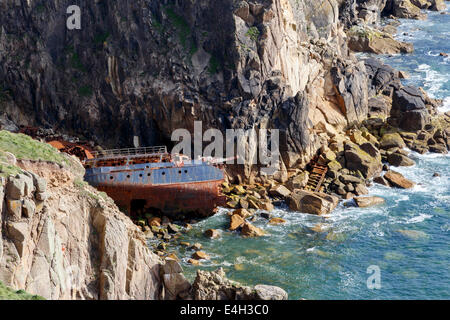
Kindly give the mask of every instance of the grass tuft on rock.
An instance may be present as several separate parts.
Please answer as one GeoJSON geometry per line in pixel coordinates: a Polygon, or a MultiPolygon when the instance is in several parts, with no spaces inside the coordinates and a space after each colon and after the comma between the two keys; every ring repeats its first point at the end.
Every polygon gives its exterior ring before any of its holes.
{"type": "Polygon", "coordinates": [[[0,300],[44,300],[46,299],[42,297],[37,295],[33,295],[28,293],[23,290],[14,290],[6,286],[1,282],[0,283],[0,300]]]}
{"type": "Polygon", "coordinates": [[[17,159],[51,161],[63,165],[68,164],[67,158],[55,148],[46,143],[43,143],[33,139],[29,136],[22,134],[17,134],[2,130],[0,132],[0,151],[12,153],[17,159]]]}

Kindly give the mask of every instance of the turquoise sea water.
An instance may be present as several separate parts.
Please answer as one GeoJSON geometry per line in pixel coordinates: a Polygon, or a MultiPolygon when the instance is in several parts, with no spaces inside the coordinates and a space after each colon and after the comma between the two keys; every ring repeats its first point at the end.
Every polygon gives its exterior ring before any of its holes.
{"type": "MultiPolygon", "coordinates": [[[[370,194],[386,198],[386,205],[365,209],[341,205],[330,217],[321,217],[294,212],[281,208],[277,209],[274,214],[287,220],[286,225],[270,226],[265,219],[259,218],[254,224],[268,232],[268,236],[254,239],[244,239],[238,234],[227,231],[228,219],[224,208],[218,214],[197,224],[182,240],[202,243],[206,252],[212,256],[211,261],[203,263],[202,269],[215,269],[220,266],[224,268],[230,278],[248,285],[255,285],[261,283],[280,286],[288,292],[291,299],[450,299],[450,168],[450,157],[442,155],[420,155],[412,152],[412,158],[417,161],[414,167],[395,169],[419,184],[414,189],[408,190],[391,189],[377,185],[370,188],[370,194]],[[368,277],[367,268],[372,265],[379,266],[381,274],[381,289],[369,290],[366,283],[368,277]],[[222,237],[217,240],[210,240],[203,237],[201,233],[210,228],[222,229],[222,237]],[[320,223],[326,231],[318,233],[310,229],[320,223]],[[441,177],[432,178],[436,171],[441,177]]],[[[408,71],[412,77],[406,83],[423,86],[435,97],[445,99],[447,111],[450,103],[450,58],[439,57],[440,52],[450,53],[450,15],[430,13],[428,21],[404,21],[398,36],[414,43],[416,50],[412,55],[385,57],[386,61],[398,69],[408,71]]],[[[192,251],[178,248],[178,254],[183,260],[183,265],[189,278],[194,279],[196,268],[186,263],[192,251]]]]}

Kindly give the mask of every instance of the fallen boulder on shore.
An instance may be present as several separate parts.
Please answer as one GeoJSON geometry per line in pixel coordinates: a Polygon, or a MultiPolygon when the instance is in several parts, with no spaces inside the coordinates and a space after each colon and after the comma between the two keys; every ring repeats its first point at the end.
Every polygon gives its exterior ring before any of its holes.
{"type": "Polygon", "coordinates": [[[294,190],[294,192],[287,198],[287,202],[291,210],[306,213],[318,215],[323,215],[331,213],[336,207],[338,205],[339,199],[338,197],[330,195],[323,193],[306,191],[304,190],[294,190]]]}
{"type": "Polygon", "coordinates": [[[409,189],[414,187],[415,183],[407,179],[401,174],[395,171],[391,170],[389,170],[384,176],[384,177],[390,184],[390,185],[398,188],[409,189]]]}
{"type": "Polygon", "coordinates": [[[358,207],[363,208],[374,206],[376,205],[385,203],[385,202],[384,198],[372,196],[374,197],[358,197],[354,198],[355,202],[358,207]]]}
{"type": "Polygon", "coordinates": [[[223,269],[219,268],[218,270],[211,272],[198,270],[196,278],[192,286],[193,290],[193,299],[196,300],[287,300],[288,296],[287,292],[281,288],[275,286],[265,285],[257,285],[254,287],[243,286],[236,282],[227,279],[223,269]]]}

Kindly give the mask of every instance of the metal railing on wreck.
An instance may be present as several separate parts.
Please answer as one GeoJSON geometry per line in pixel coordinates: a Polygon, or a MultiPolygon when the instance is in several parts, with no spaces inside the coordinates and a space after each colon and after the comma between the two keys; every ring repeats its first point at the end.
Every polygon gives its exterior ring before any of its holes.
{"type": "Polygon", "coordinates": [[[140,155],[148,155],[167,154],[167,146],[155,146],[153,147],[133,148],[117,149],[105,150],[92,152],[92,156],[93,156],[95,160],[101,159],[105,159],[117,157],[137,156],[140,155]]]}

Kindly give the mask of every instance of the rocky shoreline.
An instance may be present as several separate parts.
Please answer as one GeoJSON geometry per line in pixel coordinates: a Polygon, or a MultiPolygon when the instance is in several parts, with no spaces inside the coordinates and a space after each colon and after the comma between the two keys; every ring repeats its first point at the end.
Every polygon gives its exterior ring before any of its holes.
{"type": "MultiPolygon", "coordinates": [[[[444,10],[444,0],[362,0],[336,1],[316,19],[295,16],[294,5],[284,1],[271,1],[270,5],[241,0],[223,20],[232,19],[237,39],[222,41],[239,43],[235,70],[224,70],[219,76],[201,71],[203,49],[192,57],[193,65],[177,65],[173,71],[161,70],[162,77],[181,77],[185,91],[162,88],[152,88],[143,96],[125,97],[124,92],[136,92],[137,83],[123,80],[117,66],[119,60],[127,61],[125,53],[109,54],[116,49],[106,43],[110,95],[104,96],[97,91],[88,108],[93,117],[86,122],[96,130],[86,133],[98,144],[124,143],[126,137],[141,135],[144,141],[155,141],[158,133],[126,132],[121,139],[107,137],[102,110],[107,110],[106,101],[126,110],[135,103],[161,105],[164,110],[137,108],[129,118],[126,111],[121,113],[121,130],[140,118],[163,123],[158,114],[173,115],[174,121],[160,129],[152,123],[143,125],[168,134],[173,127],[190,127],[183,121],[191,121],[197,113],[211,125],[218,124],[211,119],[223,119],[222,126],[261,125],[261,119],[274,119],[264,124],[284,128],[287,134],[281,169],[277,176],[271,178],[256,176],[257,168],[229,169],[227,182],[223,184],[223,193],[228,196],[229,229],[246,237],[265,236],[264,230],[251,224],[257,214],[271,224],[283,224],[284,220],[270,215],[275,207],[284,202],[291,210],[318,215],[329,215],[342,200],[354,199],[354,205],[363,208],[383,203],[383,199],[369,196],[367,187],[374,183],[396,188],[411,188],[415,186],[392,167],[415,165],[405,148],[421,153],[447,153],[450,148],[450,113],[440,114],[436,110],[442,102],[432,99],[421,89],[402,85],[401,79],[408,76],[373,58],[358,61],[351,51],[381,54],[409,53],[413,50],[412,45],[394,40],[396,18],[425,19],[425,14],[419,9],[444,10]],[[284,19],[307,30],[308,34],[301,43],[299,56],[308,72],[306,84],[296,70],[285,67],[296,61],[288,45],[279,47],[278,40],[296,35],[286,24],[279,31],[276,22],[284,19]],[[309,165],[311,158],[318,165],[328,168],[319,191],[305,190],[312,177],[309,165]],[[186,117],[177,116],[178,102],[187,110],[186,117]],[[222,97],[226,86],[232,88],[234,97],[222,97]],[[394,18],[390,23],[380,26],[380,16],[394,18]],[[279,3],[292,14],[286,16],[273,3],[279,3]],[[211,103],[219,105],[217,113],[206,107],[211,103]],[[265,25],[265,32],[248,32],[265,25]],[[271,61],[278,61],[273,69],[271,61]]],[[[15,154],[2,152],[2,173],[6,174],[0,181],[1,236],[0,241],[0,281],[16,289],[22,289],[49,299],[244,299],[275,300],[288,299],[287,293],[281,288],[263,285],[248,288],[228,280],[221,269],[214,272],[199,271],[193,284],[186,280],[178,257],[168,250],[168,243],[187,247],[191,265],[199,265],[210,256],[197,244],[178,242],[179,235],[190,230],[195,220],[177,224],[166,217],[149,214],[138,217],[133,222],[122,214],[106,195],[100,193],[83,182],[81,165],[72,159],[40,161],[23,158],[17,160],[15,154]],[[73,286],[73,266],[77,266],[77,285],[73,286]],[[150,241],[152,250],[146,245],[150,241]]],[[[39,114],[32,121],[25,116],[28,97],[12,99],[22,88],[16,85],[7,95],[0,90],[0,103],[5,101],[7,117],[1,123],[17,129],[15,124],[52,125],[62,120],[64,112],[77,119],[76,111],[56,110],[61,101],[46,92],[57,88],[59,84],[43,83],[38,95],[52,105],[48,122],[39,114]]],[[[221,230],[205,230],[205,236],[214,239],[220,237],[221,230]]],[[[11,48],[14,40],[1,38],[2,48],[11,48]]],[[[217,52],[219,45],[210,39],[204,45],[217,52]]],[[[171,55],[184,61],[184,54],[177,48],[171,55]]],[[[153,76],[142,75],[142,83],[153,81],[153,76]]],[[[168,35],[151,33],[158,42],[168,35]]],[[[76,128],[64,128],[68,132],[77,136],[76,128]]],[[[67,126],[78,127],[79,123],[73,119],[67,126]]],[[[158,58],[154,56],[148,65],[158,64],[158,58]]],[[[64,104],[77,111],[71,100],[64,104]]],[[[3,64],[16,70],[10,60],[3,64]]],[[[16,74],[27,73],[21,65],[16,74]]],[[[87,97],[73,99],[79,104],[87,97]]],[[[196,12],[197,8],[188,8],[187,12],[196,12]]],[[[110,110],[103,114],[115,114],[110,110]]]]}

